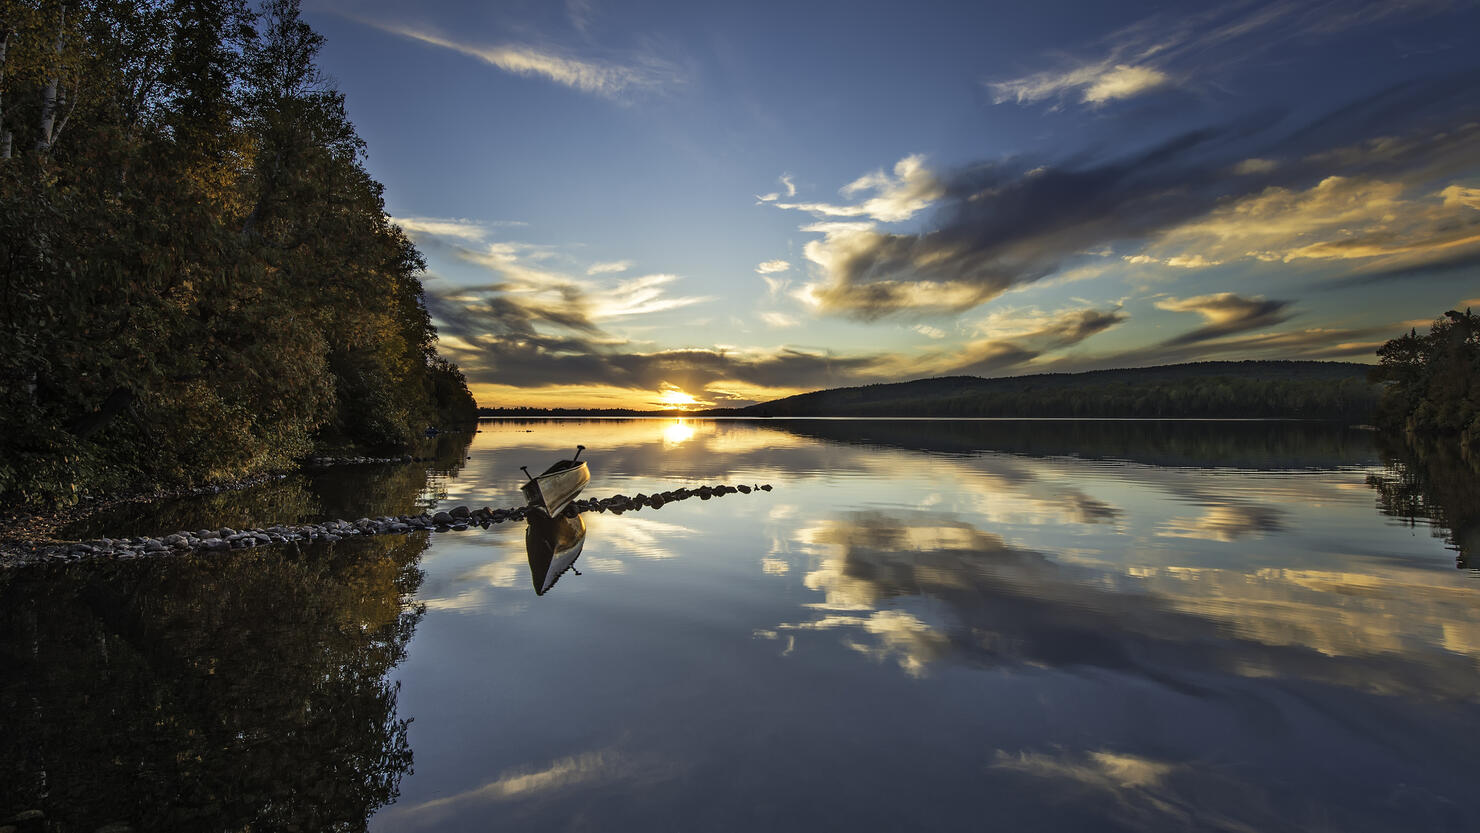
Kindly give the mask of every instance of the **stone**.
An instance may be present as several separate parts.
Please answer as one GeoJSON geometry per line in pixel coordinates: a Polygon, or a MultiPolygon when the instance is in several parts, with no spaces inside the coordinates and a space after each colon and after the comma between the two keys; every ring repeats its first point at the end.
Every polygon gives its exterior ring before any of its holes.
{"type": "Polygon", "coordinates": [[[439,511],[432,516],[431,520],[435,523],[441,525],[445,525],[449,524],[453,521],[453,517],[450,513],[443,511],[439,511]]]}
{"type": "Polygon", "coordinates": [[[750,486],[743,484],[737,487],[737,488],[740,493],[747,494],[751,494],[752,490],[750,486]]]}
{"type": "Polygon", "coordinates": [[[762,484],[759,488],[764,491],[768,492],[772,490],[772,486],[769,484],[762,484]]]}
{"type": "Polygon", "coordinates": [[[470,512],[467,506],[458,506],[450,510],[449,515],[455,519],[466,519],[470,517],[470,512]]]}

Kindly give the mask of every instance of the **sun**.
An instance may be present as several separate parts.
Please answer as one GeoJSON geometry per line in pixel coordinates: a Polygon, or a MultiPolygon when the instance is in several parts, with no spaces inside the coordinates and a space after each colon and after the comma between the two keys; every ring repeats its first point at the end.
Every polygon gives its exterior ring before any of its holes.
{"type": "Polygon", "coordinates": [[[662,405],[671,408],[686,408],[700,404],[700,400],[676,387],[666,387],[661,391],[659,400],[662,405]]]}

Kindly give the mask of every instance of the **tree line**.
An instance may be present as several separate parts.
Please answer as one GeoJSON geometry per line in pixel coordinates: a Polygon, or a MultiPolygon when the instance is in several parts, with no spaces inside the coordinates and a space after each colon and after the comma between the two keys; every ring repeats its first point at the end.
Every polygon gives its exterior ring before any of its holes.
{"type": "Polygon", "coordinates": [[[1464,452],[1480,451],[1480,318],[1468,308],[1463,313],[1452,309],[1436,320],[1426,334],[1420,335],[1414,327],[1408,334],[1387,342],[1378,351],[1379,363],[1372,375],[1384,387],[1378,411],[1378,420],[1383,427],[1415,439],[1446,438],[1456,440],[1464,452]]]}
{"type": "Polygon", "coordinates": [[[438,355],[419,277],[425,263],[413,245],[386,215],[381,187],[365,169],[365,147],[346,114],[344,97],[325,80],[315,64],[323,39],[300,18],[297,0],[268,0],[256,9],[239,0],[45,0],[3,6],[0,22],[0,501],[28,503],[69,502],[83,492],[227,478],[289,464],[316,445],[405,446],[430,423],[473,418],[476,407],[458,368],[438,355]]]}

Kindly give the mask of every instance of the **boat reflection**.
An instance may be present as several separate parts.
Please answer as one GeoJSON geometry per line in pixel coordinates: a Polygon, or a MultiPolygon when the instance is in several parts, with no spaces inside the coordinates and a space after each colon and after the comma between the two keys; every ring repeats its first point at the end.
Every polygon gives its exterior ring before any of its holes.
{"type": "Polygon", "coordinates": [[[527,557],[536,594],[541,596],[548,592],[565,572],[572,569],[582,551],[586,534],[586,527],[580,516],[561,516],[551,519],[532,513],[528,517],[526,537],[527,557]]]}

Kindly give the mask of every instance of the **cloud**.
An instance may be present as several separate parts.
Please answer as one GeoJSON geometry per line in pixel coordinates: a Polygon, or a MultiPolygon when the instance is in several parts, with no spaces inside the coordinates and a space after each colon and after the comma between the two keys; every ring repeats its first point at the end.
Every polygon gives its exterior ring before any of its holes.
{"type": "Polygon", "coordinates": [[[475,242],[483,240],[489,234],[487,225],[478,221],[457,218],[395,217],[389,220],[411,235],[426,234],[475,242]]]}
{"type": "Polygon", "coordinates": [[[628,260],[622,260],[618,261],[593,263],[586,271],[586,275],[591,276],[601,274],[625,272],[634,265],[634,261],[628,260]]]}
{"type": "Polygon", "coordinates": [[[783,272],[789,269],[791,265],[788,261],[777,259],[763,262],[757,265],[755,270],[758,274],[765,275],[783,272]]]}
{"type": "Polygon", "coordinates": [[[1067,70],[1036,73],[1019,79],[990,83],[996,104],[1014,100],[1018,104],[1032,103],[1071,92],[1079,92],[1083,103],[1099,105],[1115,100],[1129,98],[1166,85],[1173,79],[1164,72],[1149,65],[1130,65],[1107,60],[1093,64],[1080,66],[1067,70]]]}
{"type": "MultiPolygon", "coordinates": [[[[922,231],[896,232],[878,226],[882,214],[854,206],[784,205],[822,215],[873,218],[817,222],[801,229],[821,236],[804,244],[803,255],[817,267],[818,279],[802,288],[801,297],[820,312],[869,321],[885,316],[960,313],[1013,288],[1074,270],[1095,254],[1133,246],[1130,261],[1196,269],[1256,256],[1274,262],[1315,262],[1370,258],[1372,270],[1480,251],[1480,213],[1471,208],[1471,186],[1458,180],[1480,166],[1480,114],[1470,94],[1474,73],[1381,91],[1274,138],[1271,116],[1263,114],[1184,133],[1142,152],[1109,160],[1087,155],[1056,164],[1023,157],[989,161],[929,176],[935,214],[922,231]],[[1238,177],[1228,176],[1255,140],[1265,145],[1254,158],[1278,161],[1238,177]],[[1409,194],[1426,186],[1436,189],[1416,197],[1409,194]]],[[[859,179],[860,187],[876,186],[878,174],[859,179]]]]}
{"type": "Polygon", "coordinates": [[[1081,760],[1075,761],[1063,756],[1054,756],[1023,751],[1014,756],[999,750],[993,768],[1013,770],[1043,778],[1062,778],[1090,787],[1116,793],[1123,790],[1159,787],[1166,777],[1178,769],[1177,765],[1133,755],[1102,750],[1091,752],[1081,760]]]}
{"type": "Polygon", "coordinates": [[[1370,261],[1357,268],[1383,270],[1418,265],[1466,253],[1480,255],[1480,190],[1455,184],[1427,193],[1412,194],[1414,188],[1400,179],[1381,179],[1358,176],[1328,176],[1307,189],[1272,186],[1218,208],[1206,216],[1166,230],[1149,250],[1160,254],[1179,252],[1172,259],[1196,259],[1210,264],[1241,259],[1288,263],[1300,261],[1370,261]]]}
{"type": "Polygon", "coordinates": [[[620,63],[573,56],[555,48],[513,43],[490,45],[467,42],[402,23],[378,21],[362,18],[353,18],[363,23],[404,38],[447,49],[476,58],[509,73],[522,76],[543,78],[579,91],[615,99],[632,92],[661,90],[681,85],[684,79],[673,64],[651,55],[640,56],[629,63],[620,63]]]}
{"type": "Polygon", "coordinates": [[[471,383],[534,389],[571,386],[601,386],[638,391],[658,391],[668,384],[694,394],[731,383],[791,391],[875,380],[880,358],[871,356],[839,356],[788,348],[737,350],[714,348],[654,349],[611,335],[598,323],[616,316],[674,307],[660,295],[653,295],[665,282],[639,279],[613,291],[616,299],[559,286],[520,290],[505,283],[467,289],[428,292],[425,300],[443,338],[442,350],[458,363],[471,383]]]}
{"type": "Polygon", "coordinates": [[[916,324],[911,329],[920,334],[932,339],[943,339],[948,334],[943,330],[936,327],[924,324],[916,324]]]}
{"type": "Polygon", "coordinates": [[[1337,360],[1370,359],[1375,351],[1392,332],[1390,327],[1336,328],[1314,327],[1280,332],[1230,336],[1219,338],[1191,338],[1192,334],[1205,332],[1205,327],[1151,346],[1088,356],[1067,357],[1041,363],[1038,368],[1046,372],[1072,372],[1123,367],[1140,367],[1196,361],[1274,359],[1305,360],[1337,360]]]}
{"type": "Polygon", "coordinates": [[[760,313],[761,319],[770,326],[776,328],[786,328],[799,326],[801,322],[794,316],[779,312],[770,311],[760,313]]]}
{"type": "Polygon", "coordinates": [[[938,365],[927,358],[917,359],[911,363],[924,365],[943,375],[999,375],[1008,370],[1019,368],[1047,353],[1079,344],[1092,336],[1125,322],[1129,317],[1117,307],[1109,310],[1082,309],[1061,311],[1051,316],[1037,317],[1031,328],[1004,336],[990,336],[968,342],[962,350],[941,360],[938,365]]]}
{"type": "Polygon", "coordinates": [[[624,281],[609,289],[590,291],[592,319],[598,321],[653,313],[677,309],[709,301],[711,298],[695,296],[674,297],[665,295],[664,287],[677,281],[679,276],[669,274],[654,274],[624,281]]]}
{"type": "Polygon", "coordinates": [[[1353,27],[1367,25],[1397,14],[1420,14],[1438,11],[1450,5],[1442,0],[1406,2],[1363,0],[1341,4],[1278,1],[1258,4],[1234,3],[1174,20],[1152,16],[1105,36],[1098,45],[1103,54],[1095,58],[1063,58],[1057,67],[1003,80],[986,82],[997,104],[1013,102],[1023,106],[1051,100],[1056,108],[1071,97],[1094,108],[1171,86],[1198,86],[1216,82],[1217,75],[1297,37],[1309,41],[1353,27]]]}
{"type": "Polygon", "coordinates": [[[779,297],[787,288],[791,284],[788,279],[772,277],[768,275],[761,274],[762,281],[766,284],[768,297],[773,299],[779,297]]]}
{"type": "Polygon", "coordinates": [[[1291,317],[1287,310],[1291,302],[1280,300],[1266,300],[1261,297],[1245,298],[1229,292],[1180,299],[1170,298],[1159,300],[1154,305],[1160,309],[1178,312],[1192,312],[1201,316],[1208,322],[1206,326],[1170,339],[1166,345],[1180,345],[1204,341],[1281,323],[1291,317]]]}
{"type": "MultiPolygon", "coordinates": [[[[928,207],[943,194],[942,185],[925,165],[923,155],[912,155],[897,161],[891,174],[881,169],[865,175],[844,186],[839,192],[847,198],[872,192],[872,196],[856,204],[836,204],[815,202],[797,203],[780,202],[780,194],[768,194],[758,198],[762,202],[769,203],[783,209],[804,211],[820,217],[865,217],[882,222],[897,222],[906,220],[928,207]]],[[[795,189],[787,180],[788,196],[794,195],[795,189]]]]}
{"type": "Polygon", "coordinates": [[[566,0],[566,16],[573,28],[584,35],[588,34],[594,15],[594,6],[591,0],[566,0]]]}

